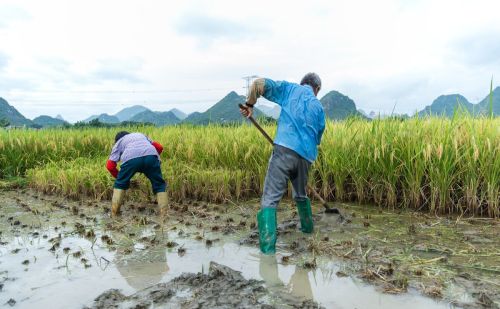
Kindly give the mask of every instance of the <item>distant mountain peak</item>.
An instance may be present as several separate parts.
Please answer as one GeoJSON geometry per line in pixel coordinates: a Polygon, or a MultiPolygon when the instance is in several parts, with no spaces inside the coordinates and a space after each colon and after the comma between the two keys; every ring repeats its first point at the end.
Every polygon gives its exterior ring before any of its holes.
{"type": "Polygon", "coordinates": [[[127,107],[123,109],[114,115],[115,117],[119,119],[120,123],[122,121],[127,121],[134,117],[136,115],[145,111],[150,111],[149,109],[141,105],[135,105],[133,106],[127,107]]]}
{"type": "Polygon", "coordinates": [[[65,121],[60,119],[45,115],[41,115],[33,119],[33,123],[38,126],[43,127],[59,127],[69,124],[65,121]]]}
{"type": "Polygon", "coordinates": [[[500,86],[499,86],[494,89],[494,90],[491,96],[490,96],[489,92],[484,99],[474,106],[476,106],[475,111],[480,114],[485,115],[489,115],[491,111],[492,112],[494,116],[500,116],[500,86]],[[490,98],[491,100],[491,107],[490,104],[490,98]]]}
{"type": "Polygon", "coordinates": [[[426,106],[420,113],[419,111],[419,116],[427,116],[431,115],[452,117],[456,110],[462,108],[469,112],[473,112],[473,104],[468,101],[465,97],[459,94],[448,94],[446,95],[440,95],[434,100],[430,106],[426,106]]]}
{"type": "Polygon", "coordinates": [[[469,102],[464,96],[457,94],[440,95],[433,101],[431,105],[427,106],[421,111],[419,112],[419,116],[427,116],[431,115],[451,117],[455,114],[456,111],[464,110],[474,116],[481,115],[488,115],[492,112],[494,116],[500,116],[500,86],[497,86],[493,91],[491,98],[491,106],[490,103],[490,93],[487,94],[483,100],[476,104],[469,102]]]}
{"type": "Polygon", "coordinates": [[[104,123],[115,124],[120,122],[119,118],[115,116],[110,115],[106,113],[103,113],[99,115],[93,115],[90,117],[82,121],[85,122],[89,122],[95,119],[98,119],[99,122],[104,123]]]}
{"type": "Polygon", "coordinates": [[[9,104],[6,100],[0,97],[0,120],[2,120],[6,121],[12,126],[31,126],[33,125],[32,121],[24,117],[17,109],[10,105],[9,104]]]}
{"type": "Polygon", "coordinates": [[[188,115],[180,110],[176,108],[174,108],[170,110],[171,112],[175,114],[175,116],[181,120],[184,120],[188,115]]]}
{"type": "Polygon", "coordinates": [[[154,112],[150,110],[145,111],[140,113],[131,118],[129,121],[134,122],[151,123],[158,126],[172,125],[177,124],[181,121],[172,111],[162,112],[154,112]]]}
{"type": "Polygon", "coordinates": [[[439,97],[435,99],[435,102],[438,101],[446,100],[448,98],[456,99],[456,100],[468,101],[463,95],[456,93],[452,94],[449,94],[437,96],[439,97]]]}
{"type": "Polygon", "coordinates": [[[322,103],[323,107],[326,117],[336,120],[341,120],[353,116],[357,116],[364,117],[361,113],[357,111],[354,101],[347,96],[337,91],[333,90],[322,97],[319,101],[322,103]]]}
{"type": "MultiPolygon", "coordinates": [[[[232,123],[241,122],[245,119],[240,115],[238,104],[245,101],[245,96],[238,95],[235,91],[232,91],[211,107],[206,111],[202,113],[193,113],[188,116],[183,122],[195,124],[199,124],[203,125],[211,123],[232,123]]],[[[254,109],[254,116],[257,117],[264,115],[259,111],[254,109]]]]}
{"type": "Polygon", "coordinates": [[[228,93],[222,100],[226,100],[224,99],[230,100],[239,99],[243,98],[244,101],[246,98],[247,97],[241,96],[234,91],[232,91],[228,93]]]}

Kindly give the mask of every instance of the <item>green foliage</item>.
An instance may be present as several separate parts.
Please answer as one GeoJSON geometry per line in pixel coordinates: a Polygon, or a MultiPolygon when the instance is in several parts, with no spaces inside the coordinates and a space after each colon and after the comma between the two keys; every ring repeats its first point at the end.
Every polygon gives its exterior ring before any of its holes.
{"type": "Polygon", "coordinates": [[[105,127],[109,128],[115,126],[114,124],[106,123],[99,121],[98,117],[87,122],[83,121],[76,122],[74,125],[75,128],[91,127],[96,128],[105,128],[105,127]]]}
{"type": "Polygon", "coordinates": [[[490,86],[489,103],[489,113],[490,117],[493,117],[494,113],[493,112],[493,77],[491,80],[490,86]]]}
{"type": "Polygon", "coordinates": [[[18,177],[9,177],[5,179],[0,180],[0,189],[15,189],[24,188],[28,186],[28,182],[26,178],[17,176],[18,177]]]}
{"type": "MultiPolygon", "coordinates": [[[[147,126],[154,126],[154,124],[152,123],[147,122],[143,122],[125,121],[117,124],[107,123],[100,122],[99,119],[93,119],[92,121],[86,122],[81,121],[74,124],[73,127],[81,129],[82,128],[113,128],[124,127],[131,128],[129,127],[136,128],[141,128],[147,126]]],[[[72,126],[70,125],[66,125],[65,128],[69,128],[72,126]]]]}
{"type": "Polygon", "coordinates": [[[6,127],[10,125],[10,121],[8,119],[4,118],[0,118],[0,127],[6,127]]]}

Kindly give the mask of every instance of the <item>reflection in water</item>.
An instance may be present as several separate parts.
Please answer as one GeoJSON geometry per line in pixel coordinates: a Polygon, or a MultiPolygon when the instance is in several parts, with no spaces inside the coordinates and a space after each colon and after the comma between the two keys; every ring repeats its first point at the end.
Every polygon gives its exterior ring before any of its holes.
{"type": "Polygon", "coordinates": [[[165,248],[158,246],[159,247],[148,248],[141,250],[132,250],[132,253],[127,254],[122,250],[117,250],[114,261],[116,268],[131,287],[137,290],[141,290],[159,282],[169,270],[167,262],[167,254],[165,248]]]}
{"type": "MultiPolygon", "coordinates": [[[[259,259],[259,271],[260,275],[270,289],[285,286],[279,277],[277,258],[275,255],[268,255],[260,254],[259,259]]],[[[295,266],[295,271],[286,287],[290,291],[292,295],[306,299],[314,299],[312,290],[308,275],[309,271],[299,266],[295,266]]]]}
{"type": "Polygon", "coordinates": [[[292,294],[296,296],[302,297],[306,299],[313,299],[313,294],[311,286],[308,275],[308,271],[302,267],[299,266],[295,266],[295,271],[290,280],[288,287],[292,294]]]}
{"type": "Polygon", "coordinates": [[[262,278],[266,284],[270,288],[275,287],[279,287],[283,286],[283,283],[279,277],[277,260],[275,255],[268,255],[260,254],[259,261],[259,273],[262,278]]]}

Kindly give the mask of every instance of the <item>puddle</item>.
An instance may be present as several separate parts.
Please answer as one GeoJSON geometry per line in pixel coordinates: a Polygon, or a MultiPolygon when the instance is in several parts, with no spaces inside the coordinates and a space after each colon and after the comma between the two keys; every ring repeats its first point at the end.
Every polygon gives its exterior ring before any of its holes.
{"type": "MultiPolygon", "coordinates": [[[[114,222],[105,215],[103,209],[107,204],[94,204],[81,206],[77,203],[31,193],[27,196],[14,192],[0,192],[1,213],[0,218],[0,305],[9,306],[9,300],[15,300],[14,308],[79,308],[92,305],[94,299],[109,289],[118,289],[125,295],[130,295],[159,283],[168,283],[185,273],[208,273],[212,261],[241,273],[245,279],[261,280],[268,291],[266,298],[268,304],[283,308],[285,299],[313,300],[324,308],[454,308],[446,302],[422,296],[411,287],[407,293],[396,295],[382,293],[374,286],[351,274],[350,264],[323,256],[316,259],[316,269],[307,269],[299,263],[283,263],[282,258],[293,254],[282,242],[277,256],[262,256],[256,246],[239,245],[236,240],[239,236],[250,232],[249,228],[225,237],[218,229],[207,226],[200,229],[196,221],[187,226],[177,223],[176,218],[164,225],[154,221],[154,216],[147,213],[141,214],[129,221],[125,220],[114,222]]],[[[192,296],[188,290],[176,291],[175,299],[182,299],[192,296]]],[[[280,241],[285,243],[290,235],[284,235],[280,241]]],[[[462,301],[471,301],[465,297],[462,301]]]]}

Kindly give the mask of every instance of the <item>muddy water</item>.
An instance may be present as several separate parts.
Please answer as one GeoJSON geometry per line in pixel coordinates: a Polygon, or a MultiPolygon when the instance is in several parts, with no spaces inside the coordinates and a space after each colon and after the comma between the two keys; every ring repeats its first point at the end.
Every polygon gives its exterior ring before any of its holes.
{"type": "MultiPolygon", "coordinates": [[[[0,304],[17,308],[79,308],[92,305],[94,299],[108,289],[119,289],[126,296],[161,282],[169,282],[183,273],[207,273],[211,260],[241,273],[245,278],[262,280],[267,290],[266,302],[277,307],[287,307],[287,299],[309,299],[326,308],[440,308],[451,308],[447,301],[423,297],[414,289],[398,295],[381,293],[379,288],[352,274],[352,264],[328,256],[316,257],[314,269],[304,267],[304,260],[311,259],[310,254],[295,258],[285,264],[283,258],[295,255],[294,251],[288,249],[287,242],[295,237],[293,232],[282,236],[278,245],[280,249],[276,256],[262,256],[255,246],[238,245],[238,240],[252,232],[250,227],[236,228],[229,233],[224,233],[225,228],[215,228],[218,219],[209,218],[199,221],[200,216],[188,211],[177,216],[173,214],[164,224],[155,220],[156,216],[150,212],[151,204],[146,207],[130,205],[124,212],[123,218],[114,221],[108,218],[106,204],[69,202],[55,197],[42,196],[32,192],[0,192],[0,287],[0,304]]],[[[327,230],[331,222],[319,219],[318,230],[327,230]]],[[[457,291],[462,302],[470,301],[465,291],[457,291]]],[[[226,215],[219,221],[234,222],[233,216],[226,215]]],[[[251,210],[236,219],[248,217],[248,227],[253,218],[248,216],[251,210]]]]}

